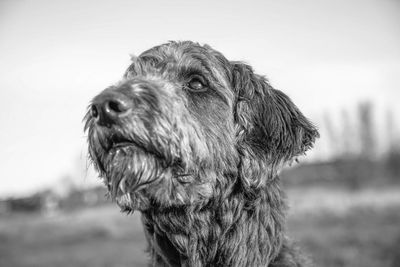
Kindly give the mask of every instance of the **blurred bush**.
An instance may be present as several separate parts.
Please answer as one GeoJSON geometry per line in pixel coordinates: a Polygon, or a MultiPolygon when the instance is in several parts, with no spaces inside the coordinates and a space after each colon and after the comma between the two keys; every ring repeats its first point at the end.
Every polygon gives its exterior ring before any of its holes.
{"type": "Polygon", "coordinates": [[[385,161],[385,167],[387,171],[388,173],[389,171],[390,176],[397,180],[400,180],[400,151],[398,150],[391,150],[387,155],[385,161]]]}

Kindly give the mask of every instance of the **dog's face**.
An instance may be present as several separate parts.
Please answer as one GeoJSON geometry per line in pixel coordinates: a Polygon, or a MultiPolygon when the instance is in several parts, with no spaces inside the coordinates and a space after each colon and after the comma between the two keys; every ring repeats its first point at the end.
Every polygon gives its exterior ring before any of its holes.
{"type": "Polygon", "coordinates": [[[207,46],[203,46],[190,42],[173,42],[150,49],[134,59],[121,82],[106,89],[94,98],[85,119],[85,128],[88,132],[89,154],[95,166],[108,187],[111,195],[124,210],[145,210],[155,207],[166,208],[176,206],[205,204],[210,200],[219,197],[235,184],[239,183],[245,190],[260,189],[275,172],[278,165],[305,152],[313,143],[318,133],[285,95],[271,88],[263,78],[254,74],[250,67],[241,63],[228,61],[222,54],[207,46]]]}

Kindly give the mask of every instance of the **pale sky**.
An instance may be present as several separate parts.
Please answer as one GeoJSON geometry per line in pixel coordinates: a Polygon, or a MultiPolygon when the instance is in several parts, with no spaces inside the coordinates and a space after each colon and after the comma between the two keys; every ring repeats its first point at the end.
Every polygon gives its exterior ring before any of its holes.
{"type": "MultiPolygon", "coordinates": [[[[24,194],[56,183],[63,175],[84,173],[84,163],[86,148],[82,119],[90,99],[107,86],[118,81],[129,64],[129,54],[139,54],[146,49],[169,40],[191,40],[209,44],[224,53],[228,59],[245,61],[252,65],[258,73],[266,75],[274,86],[288,94],[307,116],[318,122],[324,112],[353,106],[360,100],[371,99],[382,112],[389,106],[395,107],[400,98],[400,2],[395,0],[378,0],[300,1],[296,0],[268,1],[172,1],[121,1],[85,0],[81,1],[27,0],[0,0],[0,145],[0,197],[16,194],[24,194]]],[[[77,178],[83,185],[98,182],[91,174],[77,178]]]]}

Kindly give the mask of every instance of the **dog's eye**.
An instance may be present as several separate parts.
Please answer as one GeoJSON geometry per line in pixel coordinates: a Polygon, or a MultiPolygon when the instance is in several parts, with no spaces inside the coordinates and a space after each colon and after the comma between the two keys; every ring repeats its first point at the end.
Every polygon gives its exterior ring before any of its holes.
{"type": "Polygon", "coordinates": [[[187,85],[188,89],[192,90],[193,91],[199,92],[200,91],[204,91],[208,88],[207,87],[205,83],[201,78],[196,76],[196,77],[191,78],[187,85]]]}
{"type": "Polygon", "coordinates": [[[201,81],[198,80],[198,79],[194,79],[189,82],[189,87],[194,90],[201,90],[205,87],[204,86],[201,81]]]}

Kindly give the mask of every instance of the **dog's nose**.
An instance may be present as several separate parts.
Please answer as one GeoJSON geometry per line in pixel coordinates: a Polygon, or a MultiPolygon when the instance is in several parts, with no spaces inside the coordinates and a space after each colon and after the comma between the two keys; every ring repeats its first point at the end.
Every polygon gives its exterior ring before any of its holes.
{"type": "Polygon", "coordinates": [[[106,94],[97,96],[91,105],[90,110],[92,117],[96,119],[98,123],[102,125],[109,126],[117,122],[117,120],[127,114],[132,108],[132,102],[129,98],[124,95],[120,93],[108,94],[110,93],[106,94]]]}

